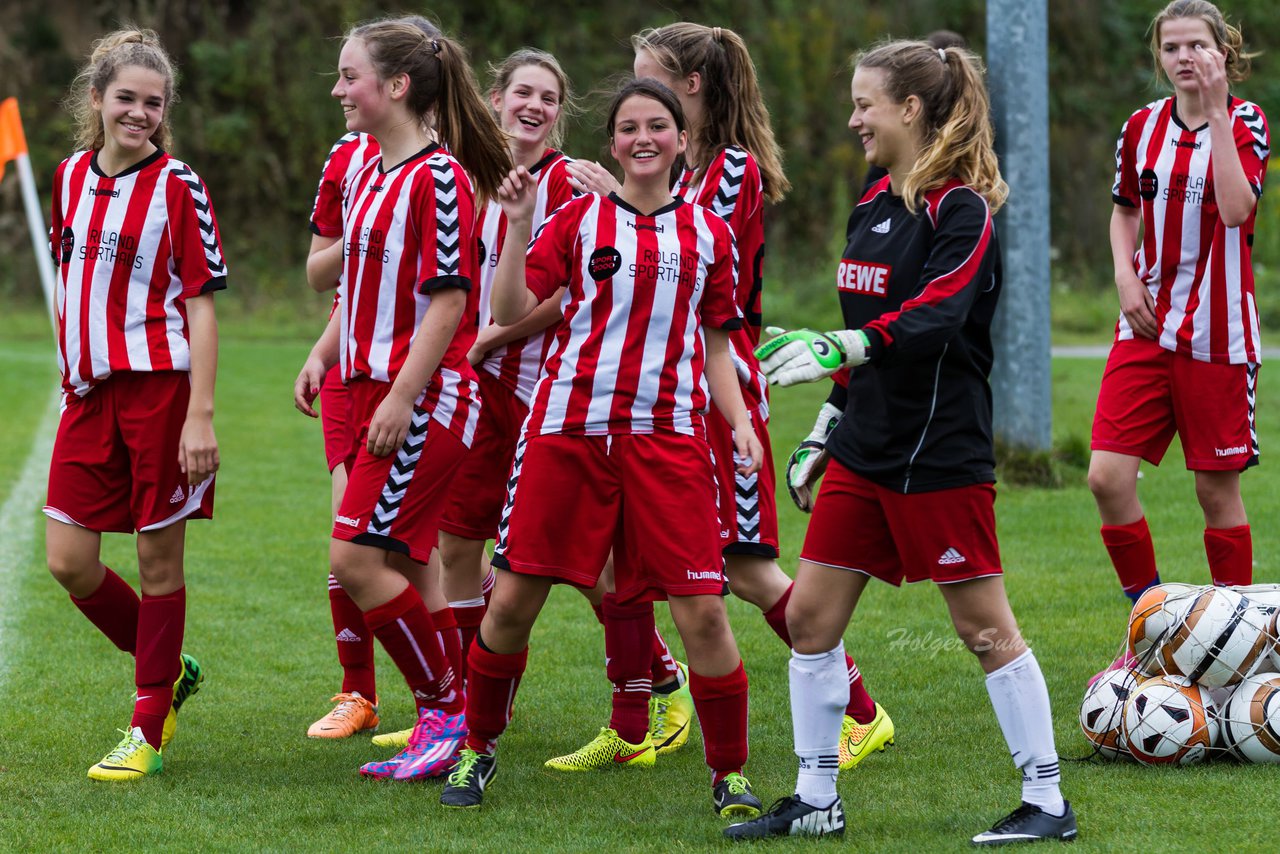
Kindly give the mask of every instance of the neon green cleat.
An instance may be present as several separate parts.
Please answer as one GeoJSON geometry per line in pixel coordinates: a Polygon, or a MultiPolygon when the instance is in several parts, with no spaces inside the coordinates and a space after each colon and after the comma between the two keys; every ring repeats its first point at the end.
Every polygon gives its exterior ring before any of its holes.
{"type": "Polygon", "coordinates": [[[882,751],[888,746],[894,744],[895,731],[893,723],[881,705],[876,702],[875,707],[876,714],[872,721],[866,724],[858,724],[849,714],[843,717],[839,747],[839,755],[838,766],[841,771],[853,768],[873,752],[882,751]]]}
{"type": "Polygon", "coordinates": [[[650,698],[649,710],[650,714],[650,737],[654,745],[656,753],[660,755],[674,752],[687,742],[694,712],[694,707],[689,684],[688,671],[685,664],[677,662],[677,667],[681,674],[682,683],[679,688],[669,694],[653,693],[650,698]]]}
{"type": "Polygon", "coordinates": [[[648,733],[640,744],[632,744],[622,740],[612,728],[604,727],[595,739],[572,753],[551,759],[544,763],[546,768],[560,771],[577,772],[597,770],[614,767],[651,767],[655,764],[656,756],[652,740],[648,733]]]}
{"type": "Polygon", "coordinates": [[[749,781],[741,773],[731,773],[713,788],[713,805],[717,814],[726,818],[738,818],[749,820],[757,818],[763,810],[763,805],[752,791],[749,781]]]}
{"type": "Polygon", "coordinates": [[[374,735],[371,740],[373,746],[381,748],[387,748],[402,749],[408,746],[409,738],[413,731],[413,728],[393,732],[374,735]]]}
{"type": "Polygon", "coordinates": [[[172,704],[164,722],[162,734],[161,749],[167,746],[176,732],[177,714],[181,706],[192,696],[199,691],[205,676],[201,666],[195,658],[184,653],[180,656],[182,667],[181,673],[174,685],[174,694],[172,704]]]}
{"type": "Polygon", "coordinates": [[[163,768],[161,753],[147,743],[140,727],[135,727],[130,730],[122,730],[124,737],[119,744],[98,763],[89,769],[88,777],[93,780],[114,782],[131,781],[150,775],[159,774],[163,768]]]}

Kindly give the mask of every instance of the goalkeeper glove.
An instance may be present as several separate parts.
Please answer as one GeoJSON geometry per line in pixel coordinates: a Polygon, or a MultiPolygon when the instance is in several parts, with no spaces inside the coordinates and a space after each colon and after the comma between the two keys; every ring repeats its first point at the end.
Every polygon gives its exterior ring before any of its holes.
{"type": "Polygon", "coordinates": [[[810,512],[813,506],[812,495],[813,485],[825,469],[828,457],[825,446],[828,438],[842,417],[842,413],[830,403],[824,403],[819,412],[818,418],[811,432],[792,453],[788,461],[786,473],[788,490],[793,501],[802,512],[810,512]]]}
{"type": "Polygon", "coordinates": [[[785,386],[817,380],[830,376],[843,367],[853,367],[864,364],[868,359],[866,351],[869,345],[868,337],[860,330],[840,330],[822,333],[804,329],[789,332],[776,327],[767,327],[766,333],[775,336],[755,349],[755,354],[770,383],[785,386]]]}

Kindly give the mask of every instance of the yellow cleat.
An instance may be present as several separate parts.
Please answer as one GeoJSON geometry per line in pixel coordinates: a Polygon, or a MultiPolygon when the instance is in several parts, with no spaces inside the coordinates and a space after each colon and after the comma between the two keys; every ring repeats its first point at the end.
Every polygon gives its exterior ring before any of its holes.
{"type": "Polygon", "coordinates": [[[168,745],[176,732],[177,720],[177,713],[186,700],[198,692],[205,677],[202,667],[194,657],[184,653],[180,657],[182,668],[179,678],[174,684],[174,692],[172,704],[163,725],[161,749],[168,745]]]}
{"type": "Polygon", "coordinates": [[[374,730],[379,726],[378,708],[375,699],[372,703],[357,692],[337,694],[329,699],[337,704],[329,713],[312,724],[307,731],[308,738],[340,739],[349,737],[359,732],[374,730]]]}
{"type": "Polygon", "coordinates": [[[654,745],[656,753],[660,755],[674,752],[687,742],[694,712],[694,706],[690,690],[687,667],[682,663],[676,662],[683,681],[679,688],[669,694],[653,693],[650,698],[649,710],[650,714],[650,737],[654,745]]]}
{"type": "Polygon", "coordinates": [[[544,763],[546,768],[560,771],[575,772],[598,770],[614,767],[652,767],[657,759],[652,740],[648,734],[639,744],[632,744],[622,740],[612,728],[601,728],[599,735],[588,744],[569,754],[551,759],[544,763]]]}
{"type": "Polygon", "coordinates": [[[843,717],[839,747],[839,755],[838,766],[840,770],[847,770],[856,766],[874,751],[882,751],[889,745],[894,745],[895,730],[893,723],[883,708],[876,702],[875,707],[876,714],[872,721],[866,724],[858,724],[849,714],[843,717]]]}
{"type": "Polygon", "coordinates": [[[372,737],[371,742],[374,747],[385,748],[402,749],[408,746],[409,738],[413,731],[413,728],[406,729],[389,733],[379,734],[372,737]]]}
{"type": "Polygon", "coordinates": [[[88,776],[92,780],[115,782],[136,780],[146,776],[160,773],[163,768],[161,753],[147,743],[140,727],[135,727],[130,730],[121,730],[125,735],[121,742],[97,764],[89,769],[88,776]]]}

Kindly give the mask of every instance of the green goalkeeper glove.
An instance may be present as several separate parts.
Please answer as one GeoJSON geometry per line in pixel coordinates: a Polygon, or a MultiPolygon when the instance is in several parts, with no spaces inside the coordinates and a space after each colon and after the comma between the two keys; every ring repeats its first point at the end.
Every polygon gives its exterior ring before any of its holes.
{"type": "Polygon", "coordinates": [[[828,438],[842,417],[841,411],[829,403],[823,403],[813,429],[806,439],[802,441],[789,458],[786,473],[788,490],[793,501],[802,512],[810,512],[813,506],[812,493],[814,484],[823,473],[829,456],[825,447],[828,438]]]}
{"type": "Polygon", "coordinates": [[[768,327],[765,333],[775,336],[755,349],[755,353],[770,384],[787,386],[821,379],[830,376],[843,367],[853,367],[864,364],[868,358],[866,352],[869,342],[862,330],[840,330],[822,333],[804,329],[788,332],[778,327],[768,327]]]}

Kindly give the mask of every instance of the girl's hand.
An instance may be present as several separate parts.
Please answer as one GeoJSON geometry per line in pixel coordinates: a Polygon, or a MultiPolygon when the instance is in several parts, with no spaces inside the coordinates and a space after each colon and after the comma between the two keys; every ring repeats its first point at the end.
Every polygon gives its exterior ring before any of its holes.
{"type": "Polygon", "coordinates": [[[1131,273],[1125,277],[1116,279],[1121,311],[1136,335],[1149,340],[1155,340],[1160,330],[1155,312],[1155,303],[1148,289],[1135,274],[1131,273]]]}
{"type": "Polygon", "coordinates": [[[538,180],[523,166],[517,166],[503,180],[498,189],[499,201],[509,221],[531,222],[536,204],[538,180]]]}
{"type": "Polygon", "coordinates": [[[404,443],[413,414],[413,403],[402,398],[393,391],[377,407],[368,428],[367,449],[374,456],[385,457],[398,449],[404,443]]]}
{"type": "Polygon", "coordinates": [[[733,433],[735,448],[735,467],[737,472],[745,476],[758,472],[763,464],[764,456],[763,446],[749,420],[734,428],[733,433]]]}
{"type": "Polygon", "coordinates": [[[1228,107],[1229,83],[1225,68],[1225,55],[1216,49],[1197,46],[1192,55],[1193,70],[1200,94],[1202,114],[1207,118],[1219,114],[1225,114],[1228,107]]]}
{"type": "Polygon", "coordinates": [[[182,429],[178,453],[178,459],[181,471],[187,476],[188,485],[192,487],[197,486],[209,478],[218,470],[220,463],[218,448],[211,418],[189,415],[185,421],[182,429]]]}
{"type": "Polygon", "coordinates": [[[595,161],[583,160],[574,160],[566,164],[566,172],[573,188],[580,193],[594,193],[602,195],[620,191],[621,187],[612,173],[595,161]]]}
{"type": "Polygon", "coordinates": [[[473,367],[479,365],[490,350],[494,349],[494,345],[490,343],[498,337],[500,327],[493,323],[479,331],[472,346],[468,352],[467,359],[473,367]]]}
{"type": "Polygon", "coordinates": [[[297,410],[310,417],[317,418],[318,414],[312,405],[318,394],[327,372],[321,360],[315,356],[309,356],[295,382],[294,391],[294,403],[297,410]]]}

